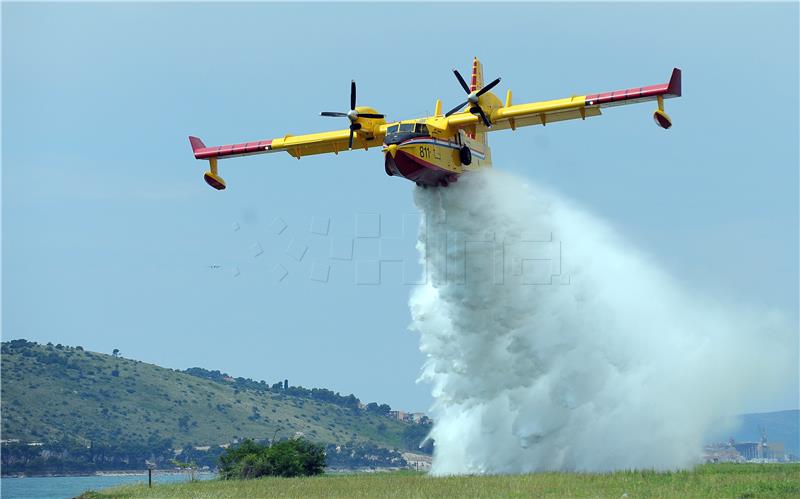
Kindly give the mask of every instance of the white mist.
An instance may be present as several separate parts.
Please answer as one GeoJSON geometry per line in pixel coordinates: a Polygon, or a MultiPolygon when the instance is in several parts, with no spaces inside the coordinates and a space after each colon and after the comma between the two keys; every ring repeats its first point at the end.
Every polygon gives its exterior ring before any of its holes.
{"type": "Polygon", "coordinates": [[[423,216],[418,247],[427,269],[427,284],[418,287],[411,296],[412,328],[420,333],[420,347],[426,358],[421,379],[432,384],[435,450],[433,474],[514,473],[547,470],[601,471],[637,468],[677,469],[697,463],[710,425],[740,410],[745,394],[779,385],[779,378],[791,372],[795,353],[791,334],[781,317],[727,308],[684,290],[600,221],[552,193],[509,174],[490,169],[463,177],[448,189],[415,189],[415,201],[423,216]],[[762,356],[767,359],[756,371],[742,368],[762,356]]]}

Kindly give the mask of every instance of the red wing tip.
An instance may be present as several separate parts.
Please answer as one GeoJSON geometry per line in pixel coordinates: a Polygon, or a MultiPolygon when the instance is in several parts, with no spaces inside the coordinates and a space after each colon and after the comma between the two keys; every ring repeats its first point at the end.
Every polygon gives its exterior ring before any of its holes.
{"type": "Polygon", "coordinates": [[[206,147],[202,140],[200,138],[193,136],[188,136],[189,140],[193,150],[195,152],[199,149],[203,149],[206,147]]]}
{"type": "Polygon", "coordinates": [[[682,90],[681,85],[681,69],[677,68],[674,68],[671,75],[668,85],[667,93],[675,96],[680,98],[682,90]]]}

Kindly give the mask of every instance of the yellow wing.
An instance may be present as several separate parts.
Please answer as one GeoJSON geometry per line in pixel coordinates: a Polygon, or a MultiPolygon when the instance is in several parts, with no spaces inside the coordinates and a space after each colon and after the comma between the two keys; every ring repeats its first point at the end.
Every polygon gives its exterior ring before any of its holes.
{"type": "MultiPolygon", "coordinates": [[[[327,153],[337,153],[349,150],[349,128],[335,131],[301,135],[297,136],[288,135],[282,138],[273,139],[270,145],[270,152],[285,151],[297,158],[304,156],[327,153]]],[[[373,132],[355,133],[353,140],[353,149],[366,149],[382,145],[384,135],[379,128],[373,132]]]]}
{"type": "Polygon", "coordinates": [[[515,105],[511,105],[511,91],[507,92],[505,105],[494,95],[490,93],[481,96],[479,104],[489,118],[492,126],[487,128],[478,116],[467,112],[455,114],[447,118],[447,128],[461,128],[475,126],[478,131],[492,131],[534,125],[544,125],[554,122],[598,116],[601,108],[659,100],[659,109],[654,116],[657,124],[665,129],[672,125],[669,118],[663,111],[663,99],[681,96],[681,71],[675,67],[668,83],[572,97],[561,99],[515,105]]]}
{"type": "Polygon", "coordinates": [[[601,112],[598,106],[586,106],[585,96],[574,96],[569,98],[547,101],[506,106],[496,108],[489,114],[492,125],[489,129],[485,127],[478,116],[470,113],[461,113],[450,116],[447,123],[449,127],[459,128],[477,126],[478,131],[494,131],[534,125],[544,125],[554,122],[598,116],[601,112]]]}
{"type": "MultiPolygon", "coordinates": [[[[261,140],[242,143],[208,147],[197,137],[189,137],[196,159],[220,159],[284,151],[297,158],[304,156],[326,153],[337,153],[348,150],[350,129],[299,135],[288,135],[278,138],[261,140]]],[[[368,129],[365,127],[354,134],[353,149],[366,149],[381,145],[384,137],[383,127],[377,125],[368,129]]]]}
{"type": "MultiPolygon", "coordinates": [[[[303,156],[327,153],[337,153],[349,150],[350,128],[341,130],[293,136],[289,135],[273,139],[266,139],[242,143],[208,147],[198,138],[193,136],[188,137],[196,159],[209,160],[209,170],[204,174],[204,178],[209,185],[216,189],[221,190],[226,188],[225,182],[218,174],[218,160],[228,158],[285,151],[298,159],[303,156]]],[[[385,120],[364,118],[358,120],[359,129],[353,134],[353,149],[369,149],[370,147],[381,146],[385,135],[385,120]]]]}

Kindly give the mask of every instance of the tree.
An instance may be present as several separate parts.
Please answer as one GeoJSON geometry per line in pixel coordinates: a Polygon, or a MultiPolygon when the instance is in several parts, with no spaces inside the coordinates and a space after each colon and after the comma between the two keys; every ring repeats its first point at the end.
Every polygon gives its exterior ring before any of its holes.
{"type": "Polygon", "coordinates": [[[189,430],[189,425],[190,419],[188,415],[182,415],[178,420],[178,426],[180,430],[184,432],[188,432],[189,430]]]}
{"type": "Polygon", "coordinates": [[[118,357],[120,353],[120,350],[116,348],[114,350],[113,348],[112,355],[114,357],[118,357]]]}
{"type": "Polygon", "coordinates": [[[224,479],[239,478],[243,479],[256,478],[262,476],[281,476],[285,477],[319,475],[324,471],[325,463],[325,452],[324,447],[301,438],[287,440],[270,445],[256,443],[248,439],[234,448],[229,448],[219,459],[220,476],[224,479]]]}
{"type": "Polygon", "coordinates": [[[174,466],[180,469],[181,471],[186,472],[191,482],[196,480],[195,472],[197,468],[197,465],[195,461],[182,462],[177,459],[172,459],[171,462],[174,466]]]}
{"type": "Polygon", "coordinates": [[[429,437],[430,429],[430,425],[417,424],[413,424],[407,426],[404,430],[402,436],[403,442],[408,449],[418,449],[427,454],[432,454],[434,443],[433,439],[429,437]]]}

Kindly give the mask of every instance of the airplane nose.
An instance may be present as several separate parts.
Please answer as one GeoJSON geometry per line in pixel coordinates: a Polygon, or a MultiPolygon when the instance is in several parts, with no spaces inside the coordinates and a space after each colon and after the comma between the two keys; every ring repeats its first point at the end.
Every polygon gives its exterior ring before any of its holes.
{"type": "Polygon", "coordinates": [[[397,144],[392,144],[388,146],[384,149],[390,153],[393,159],[396,155],[397,149],[398,148],[397,144]]]}

